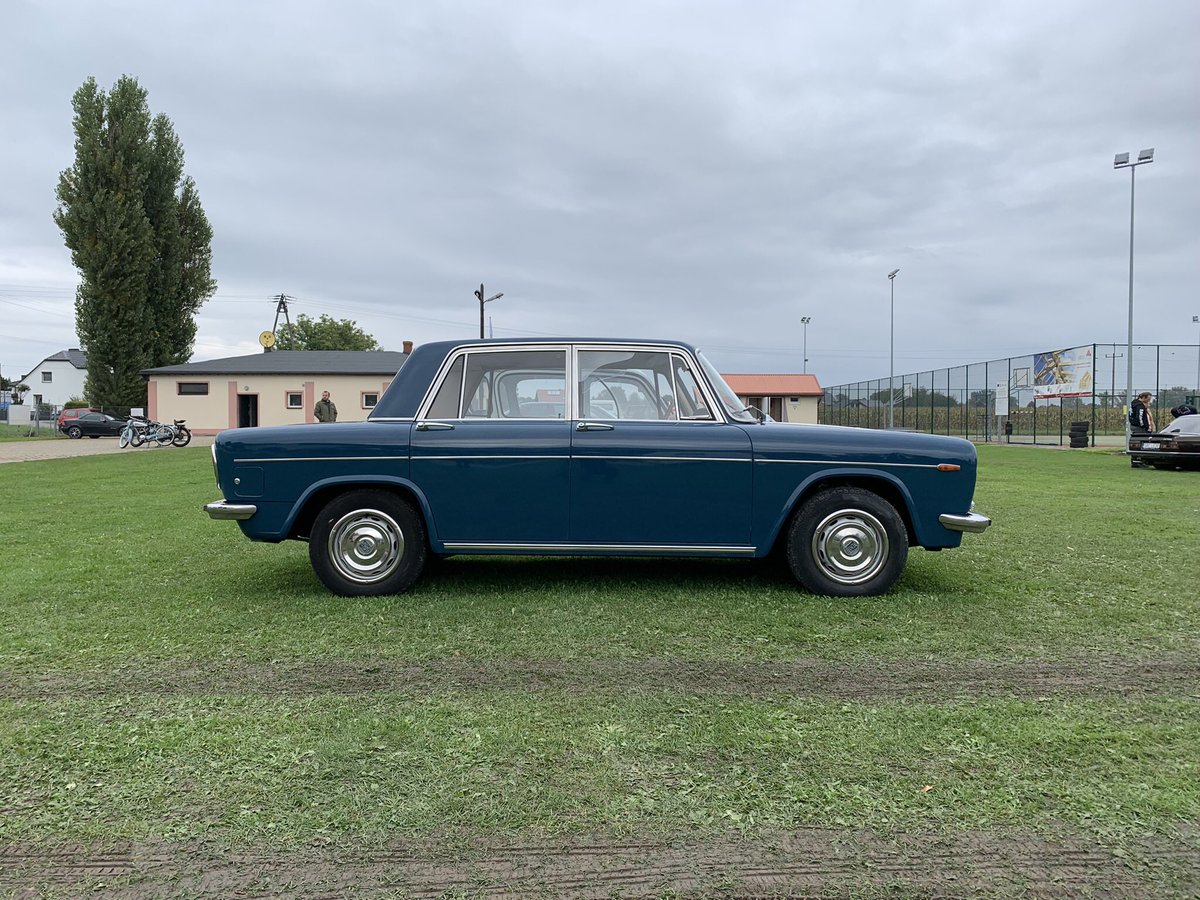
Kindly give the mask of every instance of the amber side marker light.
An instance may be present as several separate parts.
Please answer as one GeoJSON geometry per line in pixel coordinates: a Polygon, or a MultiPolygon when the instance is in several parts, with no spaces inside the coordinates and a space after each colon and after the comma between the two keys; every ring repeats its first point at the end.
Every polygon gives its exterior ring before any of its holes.
{"type": "Polygon", "coordinates": [[[956,464],[946,464],[944,463],[937,466],[938,471],[949,472],[959,471],[961,467],[956,464]]]}

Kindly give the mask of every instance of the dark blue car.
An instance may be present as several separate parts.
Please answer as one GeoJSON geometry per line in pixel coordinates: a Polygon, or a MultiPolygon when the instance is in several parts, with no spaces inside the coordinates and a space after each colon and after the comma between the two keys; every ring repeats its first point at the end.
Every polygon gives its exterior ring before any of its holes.
{"type": "Polygon", "coordinates": [[[972,511],[977,456],[970,442],[952,437],[770,422],[744,406],[702,354],[687,344],[671,341],[565,339],[431,343],[414,350],[366,422],[238,429],[221,432],[212,450],[222,500],[205,506],[212,518],[236,520],[247,537],[259,541],[306,540],[315,572],[330,591],[347,596],[399,593],[416,581],[430,554],[599,555],[753,558],[780,550],[798,581],[816,595],[853,596],[883,594],[899,579],[910,545],[939,550],[960,545],[964,531],[983,531],[991,520],[972,511]]]}

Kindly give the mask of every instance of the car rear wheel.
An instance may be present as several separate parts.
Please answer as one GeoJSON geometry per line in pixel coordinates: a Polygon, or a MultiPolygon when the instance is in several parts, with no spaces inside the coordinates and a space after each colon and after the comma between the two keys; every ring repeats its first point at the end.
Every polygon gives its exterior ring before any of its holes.
{"type": "Polygon", "coordinates": [[[341,596],[371,596],[402,593],[416,581],[424,567],[427,554],[425,529],[419,513],[407,502],[395,494],[379,490],[356,490],[334,498],[319,512],[314,522],[309,541],[310,560],[318,577],[329,590],[341,596]]]}
{"type": "Polygon", "coordinates": [[[814,495],[799,508],[792,520],[787,537],[786,556],[793,575],[807,590],[819,595],[844,597],[873,596],[886,593],[898,580],[906,563],[908,546],[907,532],[899,513],[888,501],[865,489],[839,486],[814,495]]]}
{"type": "Polygon", "coordinates": [[[80,427],[76,425],[77,426],[70,426],[67,430],[68,436],[73,439],[80,439],[82,436],[82,431],[80,427]]]}

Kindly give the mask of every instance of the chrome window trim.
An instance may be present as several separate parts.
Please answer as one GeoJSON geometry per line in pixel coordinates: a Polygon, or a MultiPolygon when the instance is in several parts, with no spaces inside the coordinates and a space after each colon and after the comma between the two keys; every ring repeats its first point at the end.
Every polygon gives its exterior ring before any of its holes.
{"type": "Polygon", "coordinates": [[[565,367],[564,393],[573,380],[571,344],[566,342],[552,342],[543,343],[529,343],[494,345],[459,345],[450,350],[434,375],[418,407],[418,412],[414,419],[434,419],[428,416],[429,409],[449,370],[459,358],[463,358],[464,378],[459,392],[458,417],[439,417],[435,421],[500,421],[508,423],[526,421],[571,421],[573,417],[571,398],[566,397],[563,419],[551,418],[505,418],[465,417],[461,416],[464,400],[466,371],[469,361],[466,357],[474,353],[561,351],[566,354],[565,367]]]}
{"type": "MultiPolygon", "coordinates": [[[[680,346],[665,344],[624,344],[617,342],[571,344],[571,370],[578,372],[577,356],[580,351],[652,351],[681,356],[692,370],[694,378],[697,372],[702,373],[696,380],[704,394],[711,410],[721,409],[721,416],[703,420],[621,419],[611,421],[630,422],[673,422],[677,424],[729,424],[722,404],[714,403],[714,395],[706,377],[691,352],[680,346]]],[[[579,392],[580,386],[577,376],[571,379],[573,389],[570,401],[573,407],[579,392]]],[[[577,420],[573,409],[571,409],[571,421],[577,420]]],[[[672,382],[674,377],[672,369],[672,382]]]]}
{"type": "Polygon", "coordinates": [[[414,417],[379,417],[369,416],[367,421],[378,422],[410,422],[415,421],[414,417]]]}

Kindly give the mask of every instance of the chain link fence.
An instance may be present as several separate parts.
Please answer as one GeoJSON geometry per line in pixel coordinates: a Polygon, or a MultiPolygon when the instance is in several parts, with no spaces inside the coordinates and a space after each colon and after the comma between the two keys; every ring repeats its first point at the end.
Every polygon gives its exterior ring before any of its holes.
{"type": "MultiPolygon", "coordinates": [[[[1124,436],[1127,347],[1123,344],[1092,344],[1051,353],[1020,356],[896,376],[890,397],[888,377],[827,387],[819,411],[820,423],[883,429],[892,421],[897,429],[958,436],[977,441],[1064,444],[1070,439],[1072,423],[1086,423],[1093,447],[1097,436],[1124,436]]],[[[1185,402],[1200,406],[1200,344],[1150,344],[1133,346],[1133,395],[1148,389],[1154,394],[1152,409],[1156,426],[1171,421],[1170,408],[1185,402]]]]}

